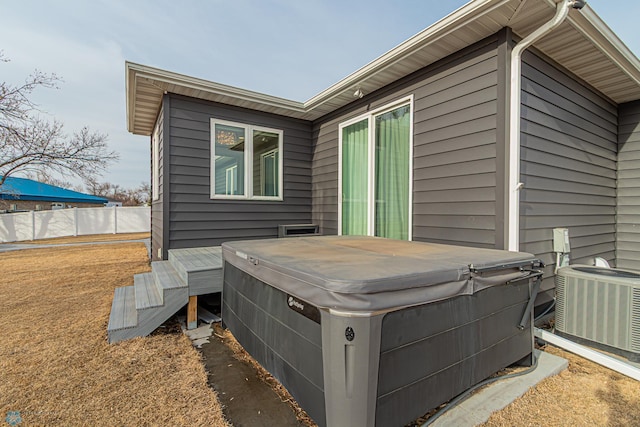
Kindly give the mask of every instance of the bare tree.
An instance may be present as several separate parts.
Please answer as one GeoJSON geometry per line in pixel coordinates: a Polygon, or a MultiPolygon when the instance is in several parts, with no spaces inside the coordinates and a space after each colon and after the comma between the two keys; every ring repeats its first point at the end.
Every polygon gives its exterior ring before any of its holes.
{"type": "MultiPolygon", "coordinates": [[[[84,179],[101,174],[110,163],[118,159],[118,155],[108,149],[106,134],[91,131],[86,127],[70,136],[63,131],[63,124],[56,120],[48,121],[38,115],[38,106],[30,100],[30,96],[36,88],[55,88],[60,79],[54,74],[47,74],[37,71],[27,77],[22,85],[14,86],[5,82],[0,82],[0,187],[7,177],[19,171],[26,172],[56,172],[65,175],[75,175],[84,179]]],[[[0,50],[0,62],[8,62],[0,50]]]]}
{"type": "Polygon", "coordinates": [[[123,206],[138,206],[146,204],[149,200],[150,188],[149,184],[143,182],[139,187],[133,188],[125,188],[117,184],[113,184],[109,182],[100,182],[95,179],[91,178],[84,181],[88,193],[98,196],[107,198],[112,201],[122,202],[123,206]]]}

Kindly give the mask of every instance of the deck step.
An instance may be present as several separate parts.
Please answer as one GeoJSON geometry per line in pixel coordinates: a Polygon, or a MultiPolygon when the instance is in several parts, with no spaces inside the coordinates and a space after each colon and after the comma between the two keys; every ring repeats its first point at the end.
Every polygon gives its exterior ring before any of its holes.
{"type": "Polygon", "coordinates": [[[189,285],[189,295],[199,295],[218,292],[222,291],[222,266],[223,264],[221,246],[216,247],[206,247],[182,249],[173,249],[169,251],[169,261],[174,267],[183,281],[189,285]]]}
{"type": "Polygon", "coordinates": [[[155,281],[158,286],[159,290],[166,289],[184,288],[187,287],[187,282],[181,278],[179,274],[169,261],[157,261],[152,263],[152,272],[155,278],[155,281]]]}
{"type": "Polygon", "coordinates": [[[134,285],[115,289],[108,329],[108,338],[110,343],[148,335],[179,310],[187,304],[190,296],[222,291],[222,256],[220,247],[169,250],[169,261],[151,262],[152,272],[134,275],[134,285]]]}
{"type": "Polygon", "coordinates": [[[156,283],[155,276],[151,273],[144,273],[140,274],[136,274],[134,277],[135,303],[136,309],[141,310],[164,305],[163,304],[163,294],[156,283]]]}
{"type": "Polygon", "coordinates": [[[178,270],[194,271],[198,271],[221,268],[222,262],[222,257],[221,246],[215,247],[206,247],[182,249],[173,249],[169,251],[169,259],[178,270]]]}
{"type": "Polygon", "coordinates": [[[133,328],[137,326],[137,316],[134,286],[127,286],[125,287],[120,287],[115,289],[109,321],[108,330],[109,332],[123,329],[133,328]]]}

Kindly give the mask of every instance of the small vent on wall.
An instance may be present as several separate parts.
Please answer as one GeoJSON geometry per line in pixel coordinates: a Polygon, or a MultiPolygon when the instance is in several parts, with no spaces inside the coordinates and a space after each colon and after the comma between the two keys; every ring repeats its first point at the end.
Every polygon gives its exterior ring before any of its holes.
{"type": "Polygon", "coordinates": [[[278,237],[300,237],[314,235],[319,235],[319,226],[316,224],[290,224],[286,225],[278,225],[278,237]]]}
{"type": "Polygon", "coordinates": [[[633,289],[632,305],[631,338],[631,349],[636,352],[640,352],[640,288],[633,289]]]}

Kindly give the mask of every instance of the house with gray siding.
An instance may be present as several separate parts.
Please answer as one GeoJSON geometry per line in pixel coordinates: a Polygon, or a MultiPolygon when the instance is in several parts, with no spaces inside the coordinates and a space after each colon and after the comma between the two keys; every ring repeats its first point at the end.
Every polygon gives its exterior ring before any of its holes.
{"type": "Polygon", "coordinates": [[[613,266],[640,270],[640,62],[588,5],[579,10],[568,0],[474,0],[305,102],[293,101],[133,63],[126,62],[127,122],[129,132],[149,136],[152,153],[152,259],[167,259],[170,249],[218,246],[224,241],[277,237],[279,224],[318,223],[321,234],[363,234],[476,247],[519,250],[535,254],[547,264],[540,303],[553,297],[554,255],[551,235],[556,226],[570,229],[572,263],[592,263],[595,256],[604,258],[613,266]],[[569,12],[547,33],[537,39],[530,35],[558,15],[563,7],[569,12]],[[519,57],[512,52],[531,37],[533,41],[519,57]]]}

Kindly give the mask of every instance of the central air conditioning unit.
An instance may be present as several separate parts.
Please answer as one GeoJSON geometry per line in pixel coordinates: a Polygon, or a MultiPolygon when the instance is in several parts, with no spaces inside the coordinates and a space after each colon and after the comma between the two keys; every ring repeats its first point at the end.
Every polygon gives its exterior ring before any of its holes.
{"type": "Polygon", "coordinates": [[[558,269],[556,277],[556,289],[557,299],[555,327],[557,334],[587,344],[621,355],[634,362],[640,362],[640,273],[631,271],[579,265],[573,265],[558,269]]]}

